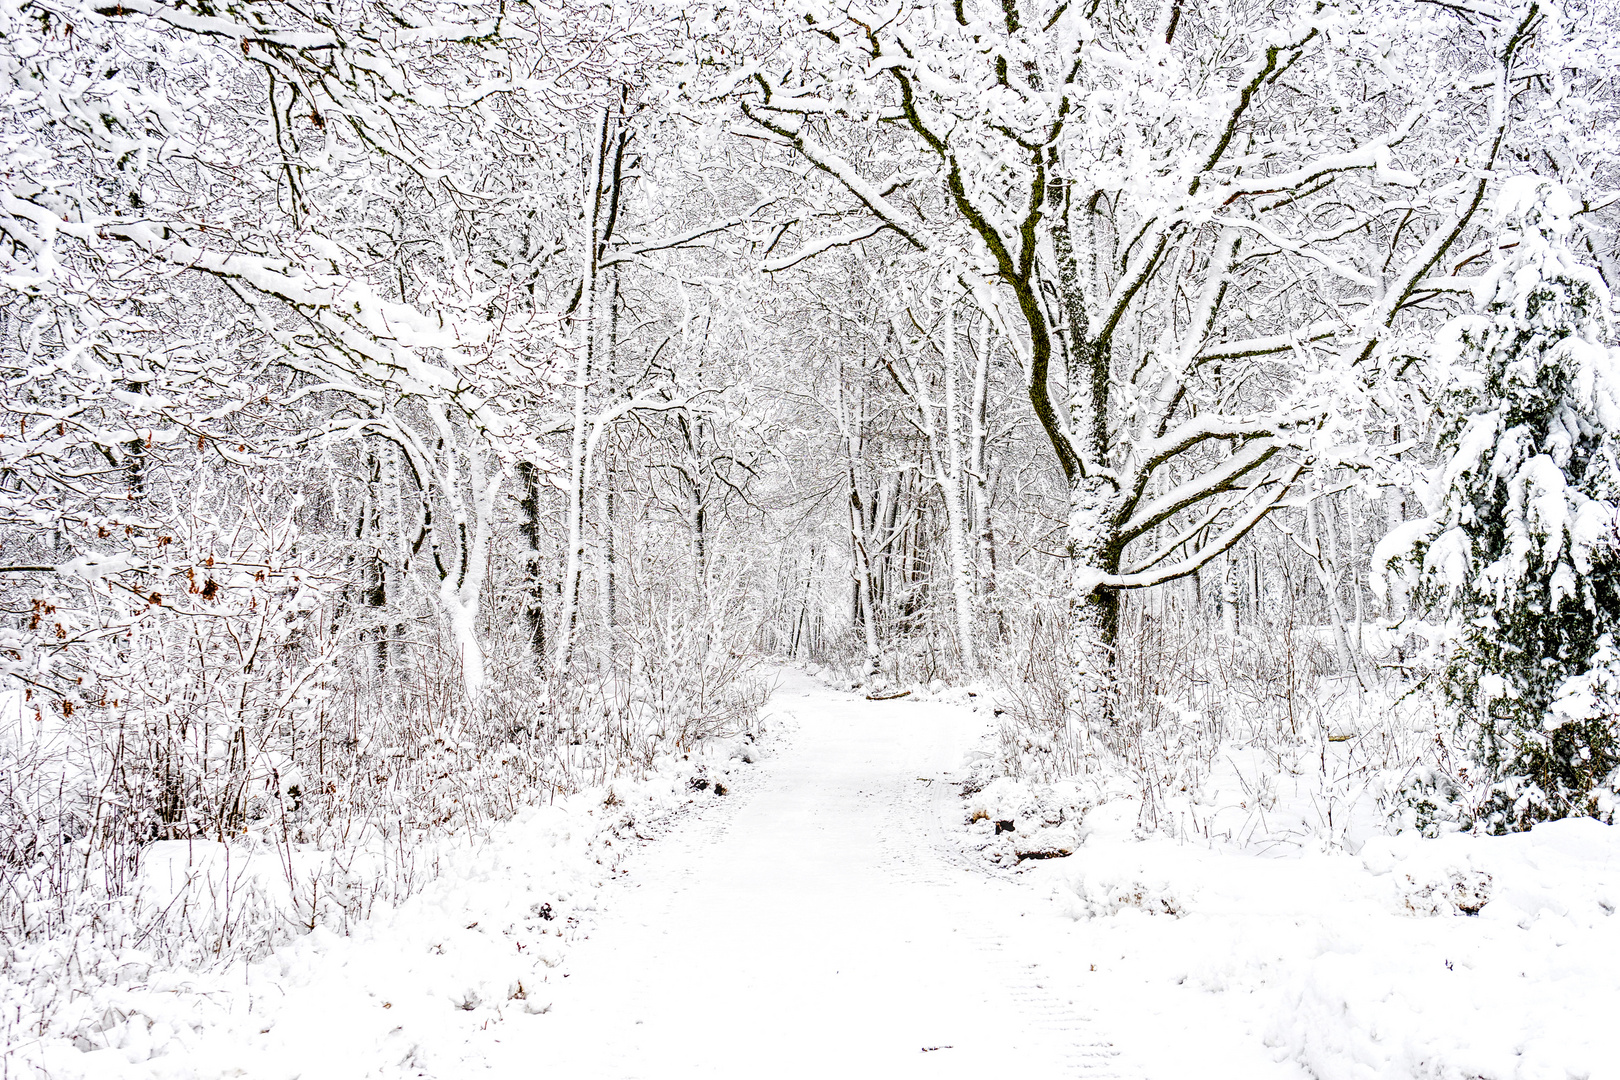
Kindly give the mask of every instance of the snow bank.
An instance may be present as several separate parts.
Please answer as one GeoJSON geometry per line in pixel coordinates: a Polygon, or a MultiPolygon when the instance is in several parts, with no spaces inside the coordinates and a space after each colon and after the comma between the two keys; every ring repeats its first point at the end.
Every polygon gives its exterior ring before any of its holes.
{"type": "Polygon", "coordinates": [[[1620,1067],[1620,1031],[1615,1024],[1615,960],[1620,957],[1620,921],[1613,918],[1620,895],[1620,831],[1590,819],[1541,824],[1530,833],[1503,837],[1376,838],[1362,851],[1361,862],[1372,879],[1370,894],[1393,910],[1395,917],[1371,922],[1368,935],[1330,937],[1286,983],[1271,1039],[1324,1080],[1359,1080],[1364,1077],[1549,1078],[1614,1076],[1620,1067]]]}
{"type": "MultiPolygon", "coordinates": [[[[679,815],[741,790],[760,749],[751,742],[727,739],[653,771],[523,810],[478,842],[451,838],[419,853],[437,873],[416,895],[397,905],[379,904],[345,936],[333,932],[288,890],[288,875],[314,871],[316,855],[290,869],[270,850],[245,851],[220,843],[159,842],[143,851],[135,899],[83,917],[72,934],[11,948],[0,971],[0,1033],[6,1042],[8,1075],[70,1080],[111,1078],[334,1077],[466,1075],[475,1056],[468,1040],[495,1025],[521,1023],[546,1012],[571,940],[589,923],[599,889],[617,873],[620,860],[679,815]],[[157,912],[207,923],[225,936],[245,897],[255,891],[280,897],[281,909],[303,932],[255,962],[195,970],[154,952],[161,936],[142,932],[157,912]]],[[[362,868],[353,867],[355,887],[363,884],[362,868]]]]}
{"type": "MultiPolygon", "coordinates": [[[[1428,791],[1439,804],[1447,777],[1422,764],[1445,720],[1419,700],[1347,693],[1336,703],[1316,695],[1295,732],[1252,735],[1234,725],[1172,784],[1150,783],[1119,762],[1070,783],[1031,780],[1028,757],[1009,752],[1005,736],[965,762],[959,836],[973,857],[1046,891],[1070,928],[1049,946],[1116,1030],[1182,1034],[1177,1040],[1145,1039],[1129,1048],[1151,1077],[1187,1075],[1199,1065],[1186,1042],[1268,1048],[1278,1076],[1324,1080],[1554,1080],[1620,1078],[1620,1024],[1614,1023],[1620,926],[1620,829],[1589,819],[1555,821],[1509,837],[1470,835],[1421,800],[1428,791]],[[1065,857],[1030,859],[1018,853],[1071,846],[1065,857]],[[1043,846],[1042,832],[1063,839],[1043,846]]],[[[1222,1060],[1216,1073],[1259,1077],[1222,1060]]]]}
{"type": "Polygon", "coordinates": [[[1588,819],[1543,824],[1526,834],[1490,838],[1457,834],[1427,840],[1414,833],[1369,839],[1358,855],[1308,850],[1273,858],[1227,844],[1192,845],[1162,837],[1132,841],[1121,807],[1110,827],[1098,826],[1071,858],[1021,866],[1021,874],[1045,886],[1074,925],[1087,956],[1118,956],[1117,998],[1136,1013],[1129,1022],[1152,1029],[1156,1009],[1166,1030],[1195,1007],[1184,996],[1213,994],[1232,1024],[1320,1080],[1561,1080],[1620,1076],[1620,1025],[1615,1025],[1615,962],[1620,953],[1620,830],[1588,819]]]}

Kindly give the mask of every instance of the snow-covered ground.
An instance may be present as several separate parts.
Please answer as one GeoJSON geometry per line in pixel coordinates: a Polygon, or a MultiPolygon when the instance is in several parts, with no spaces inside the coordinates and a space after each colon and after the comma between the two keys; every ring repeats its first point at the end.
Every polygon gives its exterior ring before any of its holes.
{"type": "Polygon", "coordinates": [[[1073,855],[995,869],[978,854],[983,832],[956,782],[993,723],[985,713],[938,701],[867,701],[789,671],[772,701],[774,739],[756,764],[733,763],[725,798],[661,777],[553,810],[530,812],[451,864],[432,887],[341,939],[316,930],[261,963],[181,984],[84,993],[79,1046],[60,1039],[11,1048],[11,1075],[186,1077],[544,1076],[561,1078],[868,1077],[1411,1078],[1561,1079],[1619,1077],[1620,842],[1612,828],[1584,820],[1506,838],[1372,838],[1354,854],[1280,847],[1268,853],[1136,839],[1130,801],[1102,803],[1076,825],[1073,855]],[[641,845],[636,822],[688,807],[658,841],[641,845]],[[98,1026],[122,1045],[97,1049],[98,1026]]]}
{"type": "MultiPolygon", "coordinates": [[[[1317,853],[1280,858],[1128,838],[1129,825],[1117,818],[1100,821],[1073,858],[1032,867],[1030,873],[1076,921],[1073,937],[1107,959],[1107,998],[1124,1024],[1134,1012],[1147,1030],[1174,1031],[1193,1018],[1224,1013],[1251,1053],[1302,1066],[1301,1074],[1332,1080],[1421,1077],[1559,1080],[1620,1076],[1620,985],[1615,976],[1620,957],[1620,837],[1613,828],[1588,820],[1555,823],[1511,838],[1374,838],[1356,855],[1317,853]]],[[[1180,1076],[1151,1040],[1143,1042],[1147,1076],[1180,1076]]],[[[1228,1063],[1214,1062],[1199,1071],[1225,1076],[1228,1063]]],[[[1092,814],[1107,819],[1108,805],[1092,814]]]]}
{"type": "MultiPolygon", "coordinates": [[[[415,860],[435,863],[433,879],[397,907],[380,903],[345,936],[321,922],[258,962],[198,969],[166,958],[157,943],[120,927],[81,921],[77,932],[16,949],[0,983],[0,1032],[7,1046],[0,1077],[131,1078],[462,1076],[481,1069],[491,1046],[517,1018],[545,1014],[564,957],[631,854],[676,821],[726,799],[756,753],[747,740],[723,740],[687,760],[665,759],[653,773],[525,809],[478,840],[444,836],[415,860]]],[[[260,902],[254,916],[286,889],[275,850],[249,852],[212,843],[164,842],[143,852],[137,903],[143,923],[157,906],[225,934],[245,897],[260,902]]],[[[305,918],[310,912],[295,903],[285,916],[305,918]]]]}

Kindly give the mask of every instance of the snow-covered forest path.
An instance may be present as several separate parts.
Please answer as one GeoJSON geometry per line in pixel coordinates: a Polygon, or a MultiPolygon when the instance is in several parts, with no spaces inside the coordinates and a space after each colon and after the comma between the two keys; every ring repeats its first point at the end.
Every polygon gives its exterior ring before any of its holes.
{"type": "Polygon", "coordinates": [[[1086,811],[1084,842],[1071,857],[991,872],[976,851],[989,837],[962,828],[968,807],[955,780],[996,721],[986,712],[937,701],[870,702],[787,670],[770,705],[765,756],[752,765],[712,755],[700,765],[731,793],[688,797],[688,769],[645,777],[523,811],[476,845],[437,850],[442,872],[418,894],[338,935],[320,926],[256,962],[197,973],[156,969],[128,984],[75,982],[56,1028],[71,1036],[15,1044],[0,1074],[66,1080],[354,1080],[358,1077],[528,1080],[670,1080],[697,1075],[716,1078],[1117,1077],[1135,1080],[1319,1080],[1427,1075],[1620,1080],[1612,1023],[1620,849],[1610,826],[1574,820],[1508,839],[1373,837],[1357,857],[1328,852],[1270,855],[1136,836],[1134,800],[1103,801],[1086,811]],[[1440,908],[1461,868],[1492,885],[1492,897],[1475,918],[1440,908]],[[663,835],[637,845],[643,824],[663,835]],[[1151,913],[1170,899],[1177,917],[1151,913]]]}
{"type": "Polygon", "coordinates": [[[1031,890],[975,871],[943,830],[946,817],[962,813],[956,787],[945,781],[982,730],[982,721],[965,708],[867,700],[828,690],[800,674],[787,673],[772,706],[788,734],[738,797],[681,826],[626,864],[630,874],[604,894],[602,917],[571,951],[551,1013],[500,1049],[511,1058],[498,1075],[528,1076],[537,1059],[551,1076],[621,1078],[808,1076],[825,1077],[1111,1077],[1131,1074],[1081,998],[1052,984],[1035,953],[1031,922],[1057,919],[1031,890]]]}

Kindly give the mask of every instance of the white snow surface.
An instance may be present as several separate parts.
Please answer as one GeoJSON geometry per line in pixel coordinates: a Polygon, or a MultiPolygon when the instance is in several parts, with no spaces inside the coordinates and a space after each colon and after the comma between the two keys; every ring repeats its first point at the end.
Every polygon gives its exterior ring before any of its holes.
{"type": "Polygon", "coordinates": [[[94,1049],[97,1033],[12,1048],[13,1074],[70,1077],[555,1077],[561,1080],[702,1077],[1081,1077],[1563,1080],[1619,1077],[1620,832],[1592,821],[1558,822],[1512,838],[1374,836],[1354,855],[1327,849],[1281,856],[1135,837],[1135,803],[1121,798],[1089,809],[1071,855],[994,870],[978,852],[986,822],[971,827],[956,781],[992,726],[988,712],[939,701],[866,701],[789,670],[772,701],[774,743],[754,764],[733,763],[728,797],[699,796],[659,840],[637,840],[636,806],[667,812],[688,797],[666,777],[617,788],[618,808],[587,799],[519,817],[417,896],[343,938],[318,930],[245,969],[97,1000],[87,1013],[146,1018],[101,1025],[123,1045],[94,1049]]]}

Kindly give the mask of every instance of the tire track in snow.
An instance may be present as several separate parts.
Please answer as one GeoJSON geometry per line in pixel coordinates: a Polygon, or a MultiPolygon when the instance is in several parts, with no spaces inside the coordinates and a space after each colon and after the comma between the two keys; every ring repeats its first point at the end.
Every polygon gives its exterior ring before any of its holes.
{"type": "MultiPolygon", "coordinates": [[[[1012,955],[1006,935],[966,928],[972,924],[964,920],[962,937],[1000,976],[1000,982],[1025,1016],[1032,1017],[1038,1028],[1066,1046],[1064,1059],[1069,1077],[1099,1080],[1124,1080],[1132,1074],[1123,1071],[1119,1051],[1098,1032],[1094,1021],[1046,988],[1052,976],[1043,974],[1039,962],[1023,962],[1012,955]]],[[[1019,886],[980,864],[964,851],[960,838],[946,824],[960,809],[955,803],[955,787],[942,777],[920,777],[895,792],[893,817],[918,823],[918,840],[907,863],[919,871],[915,881],[944,890],[960,888],[965,877],[974,889],[1003,894],[1003,901],[1021,902],[1027,898],[1013,893],[1019,886]]]]}
{"type": "Polygon", "coordinates": [[[774,1077],[790,1080],[836,1076],[968,1080],[1007,1075],[1036,1080],[1128,1080],[1121,1057],[1051,972],[1031,961],[1042,959],[1043,920],[1024,917],[1031,891],[976,867],[947,836],[942,817],[955,802],[940,769],[959,760],[975,734],[956,710],[872,705],[799,680],[792,707],[800,727],[723,800],[714,800],[631,860],[629,874],[609,886],[556,996],[556,1007],[503,1059],[506,1065],[545,1060],[554,1076],[583,1080],[774,1077]]]}
{"type": "Polygon", "coordinates": [[[1064,1059],[1070,1077],[1126,1080],[1129,1074],[1121,1071],[1120,1051],[1097,1033],[1093,1019],[1081,1014],[1047,990],[1044,982],[1036,982],[1038,966],[1018,961],[1010,956],[1005,938],[998,935],[970,934],[964,936],[970,945],[1002,972],[1002,982],[1024,1015],[1032,1018],[1035,1026],[1065,1044],[1064,1059]]]}

